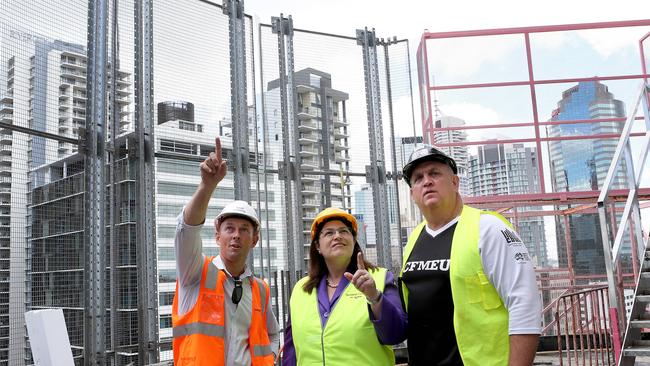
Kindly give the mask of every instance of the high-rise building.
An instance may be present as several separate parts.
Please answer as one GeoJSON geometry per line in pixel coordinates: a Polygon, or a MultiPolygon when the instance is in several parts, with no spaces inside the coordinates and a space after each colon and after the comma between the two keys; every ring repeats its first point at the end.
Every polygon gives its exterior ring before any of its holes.
{"type": "MultiPolygon", "coordinates": [[[[83,328],[76,301],[81,295],[72,290],[66,298],[66,289],[80,289],[84,287],[76,260],[62,261],[49,250],[67,243],[76,249],[78,234],[67,231],[72,225],[64,213],[53,209],[61,204],[48,201],[55,193],[38,196],[47,187],[65,187],[71,196],[59,201],[72,204],[78,194],[78,185],[68,190],[68,185],[54,180],[65,180],[74,174],[75,166],[66,159],[77,152],[77,145],[3,128],[0,132],[0,225],[4,231],[0,233],[0,263],[0,294],[4,292],[3,283],[9,288],[5,296],[0,295],[0,365],[31,363],[31,354],[26,346],[24,314],[28,310],[51,307],[63,307],[70,337],[76,347],[82,347],[78,337],[83,328]],[[53,173],[56,164],[63,164],[71,168],[63,173],[53,173]],[[1,320],[8,314],[9,321],[1,320]]],[[[85,125],[86,113],[86,73],[87,63],[84,46],[46,38],[40,35],[0,27],[1,46],[0,59],[0,90],[1,118],[4,123],[76,139],[85,125]]],[[[117,100],[107,102],[110,116],[114,108],[118,108],[120,131],[126,130],[130,122],[129,100],[131,91],[130,74],[119,71],[116,78],[117,100]]],[[[80,356],[83,348],[74,348],[75,355],[80,356]]],[[[131,324],[126,320],[121,324],[131,324]]]]}
{"type": "MultiPolygon", "coordinates": [[[[87,224],[85,220],[85,174],[84,155],[74,154],[36,169],[45,183],[36,187],[31,192],[29,240],[31,266],[29,273],[30,284],[28,294],[29,310],[62,308],[76,366],[83,365],[85,310],[84,306],[85,230],[87,224]]],[[[136,228],[136,176],[126,157],[119,157],[116,162],[115,201],[113,207],[116,211],[113,244],[107,246],[106,294],[106,329],[107,349],[115,351],[110,358],[114,358],[116,365],[138,362],[139,335],[138,330],[138,294],[136,228]]],[[[110,241],[110,226],[107,218],[106,241],[110,241]]],[[[107,200],[106,215],[111,212],[111,202],[107,200]]],[[[27,364],[35,362],[28,351],[27,364]]],[[[111,184],[107,184],[107,193],[111,190],[111,184]]]]}
{"type": "MultiPolygon", "coordinates": [[[[350,210],[351,202],[350,181],[345,178],[350,170],[349,164],[348,125],[346,110],[346,102],[349,97],[347,93],[332,88],[333,82],[330,74],[311,68],[307,68],[294,73],[295,91],[297,98],[297,125],[295,130],[290,126],[289,137],[291,148],[298,153],[297,160],[301,170],[301,174],[297,187],[303,202],[294,202],[294,213],[302,219],[302,238],[298,241],[303,243],[303,260],[306,265],[310,242],[309,236],[311,223],[318,212],[328,205],[350,210]],[[339,176],[322,175],[323,170],[339,172],[339,176]],[[294,146],[293,134],[297,135],[297,146],[294,146]]],[[[268,100],[280,100],[280,79],[268,82],[267,89],[268,100]]],[[[279,112],[268,115],[269,125],[281,126],[281,116],[279,112]]],[[[297,262],[295,267],[300,268],[297,262]]]]}
{"type": "MultiPolygon", "coordinates": [[[[470,187],[470,191],[473,196],[481,196],[522,194],[539,192],[538,156],[536,148],[532,147],[526,147],[522,144],[493,144],[478,146],[478,154],[470,157],[468,173],[468,180],[470,187]]],[[[517,231],[523,241],[527,246],[529,252],[536,266],[544,267],[548,266],[548,260],[543,217],[522,217],[515,221],[517,231]]],[[[540,210],[540,207],[524,207],[517,210],[540,210]]]]}
{"type": "MultiPolygon", "coordinates": [[[[588,139],[562,140],[549,142],[552,186],[555,192],[593,191],[601,188],[616,149],[617,139],[588,139]]],[[[567,245],[565,233],[570,232],[574,273],[578,275],[588,275],[603,274],[605,268],[599,220],[597,214],[573,214],[568,217],[569,227],[565,227],[564,220],[558,216],[556,220],[559,265],[568,266],[567,245]]],[[[616,99],[604,84],[594,81],[579,83],[562,93],[562,98],[558,103],[558,108],[553,111],[551,121],[590,120],[604,118],[625,117],[624,103],[616,99]]],[[[548,136],[555,137],[581,136],[608,133],[619,134],[622,130],[622,124],[618,122],[594,122],[584,123],[558,124],[548,127],[548,136]]],[[[614,177],[613,188],[621,188],[625,186],[625,169],[619,169],[618,174],[614,177]]]]}
{"type": "MultiPolygon", "coordinates": [[[[461,130],[456,130],[436,131],[435,129],[441,128],[460,127],[465,125],[465,121],[459,118],[451,116],[440,116],[434,123],[434,145],[439,144],[448,144],[467,141],[467,135],[465,131],[461,130]]],[[[469,160],[468,148],[465,146],[452,146],[448,147],[439,147],[456,161],[460,183],[459,191],[462,196],[467,196],[470,192],[467,179],[467,171],[469,160]]]]}

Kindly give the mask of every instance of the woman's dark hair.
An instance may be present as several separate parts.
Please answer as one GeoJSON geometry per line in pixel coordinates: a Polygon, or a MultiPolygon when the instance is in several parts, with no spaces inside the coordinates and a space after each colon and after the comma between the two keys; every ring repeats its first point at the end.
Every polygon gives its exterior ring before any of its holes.
{"type": "MultiPolygon", "coordinates": [[[[322,277],[327,275],[328,273],[327,267],[323,256],[318,252],[317,245],[322,228],[328,221],[341,221],[349,228],[353,235],[354,239],[354,247],[352,255],[346,271],[354,274],[357,269],[357,263],[356,258],[358,253],[362,251],[357,239],[356,241],[357,234],[354,230],[351,223],[346,219],[338,217],[333,217],[323,221],[323,222],[318,225],[316,232],[310,246],[309,255],[309,262],[308,279],[303,286],[303,290],[311,295],[312,290],[317,287],[322,277]]],[[[374,270],[378,267],[368,261],[364,257],[364,264],[366,268],[374,270]]]]}

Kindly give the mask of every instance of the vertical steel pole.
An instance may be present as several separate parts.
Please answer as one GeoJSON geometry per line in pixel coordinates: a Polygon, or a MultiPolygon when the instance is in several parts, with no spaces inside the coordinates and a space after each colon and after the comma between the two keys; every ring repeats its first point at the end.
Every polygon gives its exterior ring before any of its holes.
{"type": "Polygon", "coordinates": [[[272,17],[273,33],[278,34],[279,85],[280,89],[283,145],[283,159],[279,171],[280,179],[284,180],[287,245],[287,258],[288,280],[289,288],[296,280],[296,248],[301,261],[302,246],[301,239],[302,218],[298,215],[299,211],[296,206],[301,204],[300,184],[296,165],[299,165],[297,150],[297,146],[293,146],[295,160],[291,162],[291,146],[294,139],[290,139],[293,129],[289,129],[295,119],[295,104],[293,80],[293,54],[288,51],[293,49],[286,44],[292,44],[293,28],[291,18],[284,18],[281,13],[280,17],[272,17]],[[297,183],[292,187],[293,180],[297,183]],[[296,226],[296,222],[301,223],[296,226]]]}
{"type": "Polygon", "coordinates": [[[154,188],[155,183],[154,170],[153,90],[153,0],[136,0],[135,7],[135,58],[135,83],[136,87],[135,96],[135,140],[137,180],[137,197],[136,204],[138,214],[136,244],[138,248],[137,268],[138,288],[138,329],[140,338],[139,347],[139,364],[144,365],[158,362],[159,358],[157,278],[157,264],[155,230],[154,188]]]}
{"type": "Polygon", "coordinates": [[[397,230],[398,256],[398,263],[402,264],[401,222],[400,214],[399,191],[399,183],[398,179],[400,170],[397,166],[395,139],[392,92],[392,88],[390,59],[388,50],[392,43],[388,40],[387,42],[383,43],[384,51],[386,74],[386,81],[387,97],[390,131],[391,144],[390,142],[391,149],[393,172],[391,176],[393,180],[395,193],[394,197],[395,201],[395,219],[397,230]]]}
{"type": "Polygon", "coordinates": [[[304,232],[305,223],[304,220],[305,214],[302,208],[303,204],[302,165],[302,158],[299,153],[299,132],[298,105],[295,76],[294,71],[294,55],[293,40],[294,34],[292,17],[290,16],[284,21],[289,28],[286,34],[286,69],[287,85],[288,121],[291,133],[293,149],[294,162],[293,166],[294,192],[294,212],[292,229],[295,230],[294,236],[297,240],[297,252],[299,259],[297,264],[299,276],[295,271],[291,274],[293,281],[291,283],[292,286],[302,274],[306,273],[308,257],[309,237],[304,232]]]}
{"type": "Polygon", "coordinates": [[[118,186],[117,181],[116,166],[116,162],[119,156],[116,146],[116,136],[119,130],[120,116],[120,111],[117,104],[117,77],[119,70],[119,42],[118,1],[113,1],[112,5],[111,54],[111,75],[112,75],[110,88],[111,94],[112,107],[110,131],[110,142],[108,152],[109,176],[109,201],[108,205],[109,213],[109,254],[110,278],[109,282],[110,329],[111,338],[110,347],[111,352],[108,364],[117,364],[116,355],[117,337],[119,332],[118,327],[122,329],[125,325],[117,321],[118,295],[116,286],[118,277],[117,272],[118,249],[116,243],[117,227],[116,225],[119,221],[118,197],[116,190],[118,186]]]}
{"type": "Polygon", "coordinates": [[[384,155],[383,130],[381,117],[380,96],[380,87],[377,56],[377,41],[374,30],[369,32],[366,27],[364,30],[357,30],[357,43],[362,46],[363,55],[368,123],[371,166],[366,166],[367,178],[372,185],[375,223],[376,242],[379,264],[388,268],[393,268],[391,257],[389,222],[387,214],[388,210],[386,184],[385,162],[384,155]]]}
{"type": "MultiPolygon", "coordinates": [[[[269,278],[271,278],[270,238],[269,231],[269,203],[268,182],[267,167],[269,160],[270,150],[268,147],[268,122],[266,112],[266,100],[265,93],[262,91],[260,101],[261,99],[262,117],[262,135],[263,157],[263,165],[262,169],[263,173],[264,181],[265,198],[264,203],[267,214],[266,220],[263,221],[267,232],[266,239],[266,257],[269,270],[269,278]]],[[[259,44],[260,76],[263,84],[264,77],[262,43],[262,28],[260,23],[259,28],[259,39],[258,37],[259,44]]],[[[276,296],[277,294],[277,278],[276,280],[276,296]]],[[[262,256],[264,256],[264,252],[262,249],[262,256]]],[[[264,87],[262,84],[262,90],[264,87]]]]}
{"type": "Polygon", "coordinates": [[[106,311],[105,294],[105,196],[106,190],[104,170],[106,159],[105,143],[106,139],[107,104],[107,82],[108,0],[89,0],[88,9],[88,66],[87,91],[88,95],[85,144],[86,151],[85,158],[85,178],[86,192],[84,209],[87,222],[85,233],[84,300],[84,360],[87,365],[106,365],[105,318],[106,311]]]}
{"type": "Polygon", "coordinates": [[[229,37],[231,80],[231,107],[233,136],[234,182],[235,199],[250,202],[250,182],[249,159],[248,128],[248,112],[246,86],[246,65],[244,19],[244,0],[223,0],[223,13],[229,16],[229,37]]]}
{"type": "MultiPolygon", "coordinates": [[[[331,199],[331,178],[329,173],[330,171],[330,156],[335,157],[335,150],[330,142],[330,138],[333,134],[333,114],[329,107],[327,100],[326,88],[321,84],[320,92],[321,98],[321,119],[322,123],[321,128],[321,133],[322,169],[324,173],[322,176],[322,182],[321,205],[320,210],[332,206],[331,199]],[[334,156],[332,153],[334,150],[334,156]]],[[[341,193],[344,194],[344,187],[341,183],[341,193]]],[[[344,201],[344,196],[341,197],[344,201]]]]}

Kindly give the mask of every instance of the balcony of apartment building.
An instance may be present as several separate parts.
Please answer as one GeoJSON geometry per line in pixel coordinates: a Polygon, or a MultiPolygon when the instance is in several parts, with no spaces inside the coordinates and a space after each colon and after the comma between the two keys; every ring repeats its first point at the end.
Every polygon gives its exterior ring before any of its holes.
{"type": "Polygon", "coordinates": [[[309,106],[305,107],[299,107],[298,112],[298,119],[301,120],[308,120],[317,118],[321,116],[320,109],[315,107],[309,106]]]}
{"type": "Polygon", "coordinates": [[[85,56],[68,52],[62,52],[60,60],[62,65],[64,65],[69,68],[72,68],[80,70],[87,70],[87,61],[85,56]]]}
{"type": "Polygon", "coordinates": [[[313,146],[305,145],[300,145],[299,148],[299,152],[300,156],[312,158],[318,156],[319,154],[319,150],[313,146]]]}
{"type": "Polygon", "coordinates": [[[314,120],[302,120],[298,126],[298,131],[303,132],[310,132],[319,131],[320,129],[317,122],[314,120]]]}
{"type": "Polygon", "coordinates": [[[347,151],[343,152],[334,154],[334,159],[336,163],[340,163],[349,162],[350,160],[350,158],[347,152],[347,151]]]}
{"type": "Polygon", "coordinates": [[[86,91],[75,90],[72,92],[72,96],[74,101],[78,101],[85,102],[87,99],[87,95],[86,91]]]}
{"type": "Polygon", "coordinates": [[[5,97],[1,99],[0,100],[0,114],[9,114],[13,117],[13,109],[14,111],[13,104],[13,98],[9,97],[5,97]]]}
{"type": "Polygon", "coordinates": [[[332,121],[333,127],[336,128],[340,128],[349,126],[349,124],[347,121],[340,119],[339,118],[337,115],[334,115],[332,121]]]}
{"type": "Polygon", "coordinates": [[[71,117],[72,115],[73,120],[80,121],[84,121],[85,123],[86,118],[86,114],[84,110],[84,112],[78,111],[73,111],[71,117]]]}
{"type": "Polygon", "coordinates": [[[316,207],[320,207],[320,200],[315,198],[303,198],[302,202],[302,206],[305,207],[313,208],[316,207]]]}
{"type": "Polygon", "coordinates": [[[303,182],[301,189],[301,192],[303,195],[312,197],[320,194],[320,187],[315,184],[315,182],[303,182]]]}
{"type": "Polygon", "coordinates": [[[0,131],[0,144],[8,145],[12,145],[12,136],[13,138],[11,131],[7,129],[3,129],[1,130],[0,131]]]}
{"type": "Polygon", "coordinates": [[[302,84],[298,84],[297,86],[296,84],[296,93],[302,96],[302,95],[307,94],[311,92],[315,92],[316,90],[317,89],[311,86],[302,84]]]}
{"type": "Polygon", "coordinates": [[[349,150],[349,148],[348,146],[343,143],[345,142],[338,139],[335,139],[333,146],[334,146],[335,151],[345,151],[349,150]]]}
{"type": "Polygon", "coordinates": [[[346,132],[340,129],[334,129],[333,133],[335,140],[339,140],[342,139],[350,137],[348,136],[350,135],[346,132]]]}
{"type": "Polygon", "coordinates": [[[62,77],[66,77],[80,81],[86,82],[85,81],[87,77],[86,69],[82,69],[67,67],[63,64],[60,69],[60,74],[62,77]]]}
{"type": "Polygon", "coordinates": [[[317,143],[319,141],[319,137],[316,133],[312,132],[300,132],[298,138],[299,136],[298,140],[299,144],[304,145],[309,145],[317,143]]]}
{"type": "Polygon", "coordinates": [[[320,165],[318,159],[314,157],[303,157],[300,161],[300,168],[304,170],[315,170],[320,168],[320,165]]]}
{"type": "Polygon", "coordinates": [[[308,182],[306,183],[313,182],[320,182],[321,178],[321,176],[320,175],[306,174],[302,174],[301,178],[299,179],[303,182],[308,182]]]}
{"type": "Polygon", "coordinates": [[[71,144],[64,142],[59,142],[57,151],[59,155],[59,157],[72,153],[71,144]]]}
{"type": "Polygon", "coordinates": [[[0,113],[0,121],[4,123],[11,124],[13,124],[13,112],[8,112],[10,113],[0,113]]]}
{"type": "Polygon", "coordinates": [[[130,104],[131,102],[129,98],[130,94],[131,93],[118,93],[117,92],[115,101],[118,108],[122,108],[130,104]]]}

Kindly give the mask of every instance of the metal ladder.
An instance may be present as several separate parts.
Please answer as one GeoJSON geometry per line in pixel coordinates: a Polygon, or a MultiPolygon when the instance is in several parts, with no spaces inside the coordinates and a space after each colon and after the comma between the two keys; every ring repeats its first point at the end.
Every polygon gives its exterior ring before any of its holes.
{"type": "Polygon", "coordinates": [[[650,312],[647,307],[650,303],[650,250],[648,250],[648,239],[643,237],[638,196],[640,179],[647,164],[647,157],[650,144],[650,112],[649,108],[650,86],[643,82],[625,124],[606,178],[598,199],[598,211],[603,242],[608,283],[610,325],[618,365],[634,365],[636,356],[650,356],[650,340],[642,340],[643,334],[650,334],[650,312]],[[634,295],[634,301],[628,322],[623,297],[623,289],[617,272],[622,243],[628,226],[632,235],[631,241],[636,244],[637,258],[640,262],[634,295]],[[608,208],[615,208],[615,203],[610,202],[610,189],[614,181],[619,163],[624,164],[629,192],[619,223],[615,213],[608,212],[608,208]],[[641,151],[637,159],[633,161],[630,136],[639,106],[643,108],[645,130],[641,151]]]}

